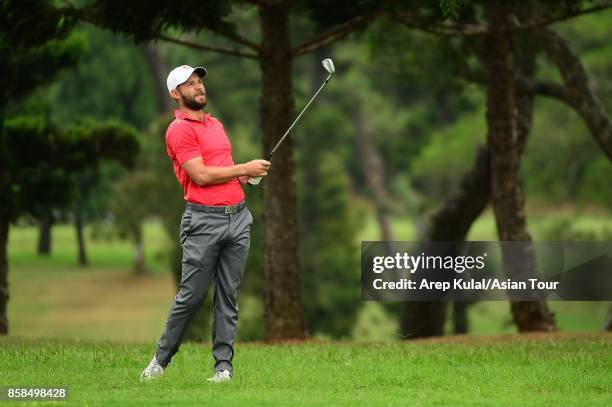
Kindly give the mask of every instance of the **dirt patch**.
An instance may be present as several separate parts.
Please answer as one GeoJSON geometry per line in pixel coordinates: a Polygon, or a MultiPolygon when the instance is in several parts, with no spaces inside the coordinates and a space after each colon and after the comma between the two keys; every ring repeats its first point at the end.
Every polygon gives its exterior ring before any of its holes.
{"type": "Polygon", "coordinates": [[[612,332],[552,332],[542,333],[505,334],[499,335],[452,335],[441,337],[419,339],[405,342],[408,343],[427,343],[438,344],[449,343],[456,344],[460,343],[471,344],[489,344],[502,343],[525,342],[549,342],[592,339],[603,339],[612,342],[612,332]]]}
{"type": "Polygon", "coordinates": [[[283,346],[308,345],[325,345],[332,344],[341,346],[346,345],[352,346],[358,343],[383,346],[391,344],[455,344],[478,345],[527,342],[553,342],[577,340],[605,340],[612,343],[612,332],[586,332],[582,333],[570,332],[554,332],[550,333],[535,333],[513,334],[491,335],[450,335],[441,337],[429,338],[392,342],[360,342],[340,340],[336,341],[313,339],[297,340],[299,339],[264,341],[241,342],[250,346],[260,346],[279,345],[283,346]]]}

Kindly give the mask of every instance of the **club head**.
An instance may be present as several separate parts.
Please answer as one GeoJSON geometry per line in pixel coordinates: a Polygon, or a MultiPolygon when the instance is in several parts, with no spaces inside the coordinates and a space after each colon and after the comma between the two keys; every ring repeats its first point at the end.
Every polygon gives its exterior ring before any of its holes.
{"type": "Polygon", "coordinates": [[[332,60],[328,58],[322,61],[322,64],[325,69],[328,73],[333,74],[335,73],[335,68],[332,60]]]}

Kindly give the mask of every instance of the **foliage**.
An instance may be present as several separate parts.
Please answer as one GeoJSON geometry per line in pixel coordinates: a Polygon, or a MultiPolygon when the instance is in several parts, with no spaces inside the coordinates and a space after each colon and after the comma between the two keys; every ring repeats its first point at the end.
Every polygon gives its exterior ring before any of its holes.
{"type": "Polygon", "coordinates": [[[348,337],[359,306],[358,298],[359,264],[357,255],[358,248],[355,242],[355,236],[359,226],[359,216],[350,205],[350,182],[345,171],[332,153],[325,153],[320,156],[319,164],[314,170],[319,181],[316,189],[304,187],[300,195],[302,228],[301,233],[301,265],[303,286],[302,293],[305,317],[313,334],[327,334],[336,337],[348,337]]]}
{"type": "Polygon", "coordinates": [[[49,82],[63,69],[75,65],[84,48],[82,39],[75,37],[67,37],[74,25],[74,21],[62,15],[45,0],[2,0],[0,4],[0,58],[3,62],[0,66],[0,116],[4,116],[4,111],[10,102],[17,102],[24,99],[38,87],[49,82]]]}
{"type": "Polygon", "coordinates": [[[457,18],[462,7],[466,0],[440,0],[440,7],[442,11],[445,16],[453,18],[457,18]]]}
{"type": "Polygon", "coordinates": [[[63,150],[59,147],[62,143],[62,137],[57,128],[42,117],[27,117],[16,117],[6,120],[0,131],[0,173],[6,175],[0,181],[0,195],[2,199],[0,210],[3,217],[14,220],[21,215],[29,213],[36,215],[48,208],[60,207],[69,204],[72,184],[65,176],[64,167],[62,160],[63,150]]]}
{"type": "Polygon", "coordinates": [[[83,39],[88,45],[77,66],[62,73],[55,82],[48,87],[49,106],[50,114],[59,121],[66,124],[77,123],[86,119],[102,121],[112,118],[129,124],[138,129],[147,129],[156,116],[154,85],[144,57],[142,47],[135,45],[127,39],[117,37],[107,31],[87,25],[78,28],[73,36],[83,39]]]}
{"type": "Polygon", "coordinates": [[[409,169],[414,187],[426,196],[430,202],[439,202],[457,185],[465,173],[471,168],[478,146],[484,144],[486,130],[482,118],[482,110],[474,113],[462,116],[460,120],[442,130],[432,133],[430,141],[415,158],[410,165],[409,169]]]}
{"type": "Polygon", "coordinates": [[[72,208],[84,213],[88,220],[99,219],[107,215],[109,202],[112,195],[112,183],[120,177],[126,167],[130,169],[134,164],[140,147],[138,133],[134,128],[124,123],[116,121],[96,122],[89,121],[69,126],[66,130],[67,138],[63,148],[65,152],[64,163],[71,172],[65,176],[71,178],[76,187],[77,194],[72,202],[72,208]]]}
{"type": "Polygon", "coordinates": [[[0,209],[5,217],[14,220],[21,215],[28,214],[39,216],[52,209],[65,209],[76,200],[82,209],[94,188],[100,185],[100,178],[104,183],[108,177],[98,177],[99,164],[103,160],[113,160],[126,166],[132,165],[132,157],[138,149],[137,136],[133,129],[117,122],[98,123],[61,130],[53,123],[43,117],[37,116],[22,116],[6,120],[0,134],[0,171],[7,175],[0,185],[3,201],[0,209]]]}
{"type": "Polygon", "coordinates": [[[602,156],[598,156],[597,158],[590,162],[584,173],[583,179],[578,194],[578,201],[582,203],[596,203],[607,209],[612,209],[612,188],[610,188],[610,177],[612,173],[612,163],[602,156]]]}
{"type": "Polygon", "coordinates": [[[380,148],[393,175],[404,173],[437,131],[462,119],[462,115],[469,115],[481,101],[474,97],[474,88],[457,77],[456,73],[465,65],[471,63],[471,55],[460,40],[441,38],[413,30],[391,21],[381,20],[372,26],[368,33],[367,51],[371,57],[367,69],[373,72],[369,75],[370,91],[374,99],[378,94],[390,105],[385,109],[377,106],[375,118],[386,114],[385,120],[390,124],[406,116],[404,127],[390,134],[379,142],[380,148]]]}
{"type": "Polygon", "coordinates": [[[174,3],[161,0],[155,1],[139,0],[126,5],[124,1],[118,0],[98,0],[84,9],[78,10],[77,15],[85,14],[85,18],[116,32],[124,33],[128,32],[138,41],[145,41],[169,29],[177,29],[198,31],[205,27],[211,27],[216,30],[227,32],[233,31],[235,27],[222,19],[231,12],[232,2],[228,1],[208,0],[192,0],[182,1],[179,7],[174,3]],[[121,10],[120,14],[116,10],[121,10]]]}

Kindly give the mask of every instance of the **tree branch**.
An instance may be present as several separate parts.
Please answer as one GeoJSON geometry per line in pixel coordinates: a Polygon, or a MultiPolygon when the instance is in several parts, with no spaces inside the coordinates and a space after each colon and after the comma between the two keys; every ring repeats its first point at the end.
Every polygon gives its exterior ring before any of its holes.
{"type": "Polygon", "coordinates": [[[202,27],[207,30],[215,34],[226,38],[231,40],[236,43],[243,45],[259,53],[261,49],[260,45],[254,42],[248,40],[240,35],[239,34],[221,30],[203,25],[202,27]]]}
{"type": "Polygon", "coordinates": [[[527,30],[546,26],[555,23],[564,21],[580,16],[600,11],[607,9],[612,8],[612,3],[608,2],[604,2],[604,3],[583,9],[553,17],[538,19],[531,21],[527,21],[523,23],[516,24],[515,29],[518,30],[527,30]]]}
{"type": "MultiPolygon", "coordinates": [[[[409,27],[433,34],[447,36],[476,36],[489,35],[490,33],[486,26],[477,24],[437,23],[433,23],[413,13],[397,11],[389,15],[395,18],[400,22],[409,27]]],[[[521,31],[528,30],[545,26],[558,22],[565,21],[575,17],[612,8],[612,3],[606,2],[598,5],[552,17],[542,18],[529,21],[521,22],[515,19],[514,24],[506,29],[510,31],[521,31]]]]}
{"type": "Polygon", "coordinates": [[[612,122],[599,98],[593,89],[587,72],[578,57],[564,39],[552,29],[543,28],[535,31],[535,33],[548,56],[558,68],[568,93],[569,102],[582,118],[589,128],[593,136],[610,160],[612,160],[612,122]]]}
{"type": "Polygon", "coordinates": [[[300,44],[293,48],[292,55],[296,57],[321,48],[329,44],[342,38],[366,25],[375,19],[383,13],[383,9],[386,4],[391,2],[385,2],[375,11],[367,15],[360,15],[320,34],[311,39],[300,44]]]}
{"type": "Polygon", "coordinates": [[[189,47],[195,49],[215,52],[223,54],[228,55],[253,59],[258,59],[260,55],[253,53],[249,53],[237,50],[229,49],[218,47],[199,44],[192,42],[174,38],[168,37],[164,35],[158,35],[156,38],[160,40],[180,45],[189,47]]]}
{"type": "MultiPolygon", "coordinates": [[[[238,34],[212,27],[203,22],[201,28],[239,44],[243,45],[259,53],[262,48],[256,43],[250,41],[238,34]]],[[[98,20],[84,9],[80,9],[75,6],[68,0],[63,0],[65,6],[59,9],[64,15],[99,26],[103,26],[98,20]]],[[[254,54],[250,54],[235,50],[231,50],[222,48],[202,46],[198,44],[194,44],[179,40],[167,37],[162,34],[157,34],[156,38],[198,49],[209,50],[235,56],[241,56],[249,58],[253,58],[254,54]]]]}
{"type": "Polygon", "coordinates": [[[543,96],[547,96],[558,100],[572,106],[572,102],[568,91],[564,86],[552,82],[538,81],[533,78],[516,77],[518,87],[523,90],[529,92],[543,96]]]}
{"type": "Polygon", "coordinates": [[[450,36],[476,36],[489,34],[486,27],[478,24],[463,24],[447,23],[441,24],[433,23],[422,18],[413,13],[397,11],[389,15],[408,27],[418,29],[422,31],[437,35],[450,36]]]}
{"type": "MultiPolygon", "coordinates": [[[[543,96],[547,96],[561,101],[573,107],[574,107],[568,90],[562,85],[551,82],[539,81],[534,78],[530,78],[522,76],[515,76],[515,83],[519,89],[525,92],[531,93],[543,96]]],[[[454,73],[459,77],[467,81],[485,86],[486,86],[487,82],[485,78],[474,71],[470,71],[465,69],[455,70],[454,73]]]]}

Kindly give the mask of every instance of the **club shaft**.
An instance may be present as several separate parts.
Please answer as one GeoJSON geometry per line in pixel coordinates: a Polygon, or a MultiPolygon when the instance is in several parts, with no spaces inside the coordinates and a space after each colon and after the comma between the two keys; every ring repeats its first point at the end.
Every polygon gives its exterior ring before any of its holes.
{"type": "Polygon", "coordinates": [[[289,134],[292,129],[317,96],[330,79],[333,74],[330,74],[323,83],[299,114],[284,134],[278,142],[270,153],[267,159],[269,160],[274,155],[276,151],[285,139],[289,134]]]}
{"type": "MultiPolygon", "coordinates": [[[[333,73],[330,73],[323,83],[299,114],[281,138],[277,143],[273,149],[266,158],[267,161],[270,161],[276,151],[290,133],[292,129],[317,96],[333,75],[333,73]]],[[[262,178],[262,177],[249,178],[248,183],[251,185],[258,185],[262,178]]]]}

